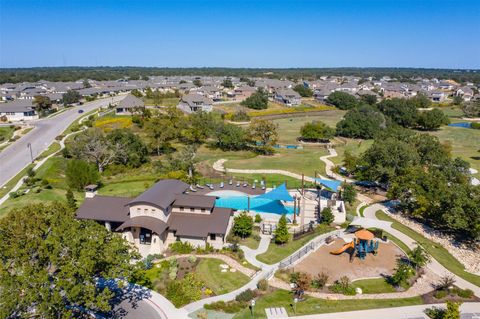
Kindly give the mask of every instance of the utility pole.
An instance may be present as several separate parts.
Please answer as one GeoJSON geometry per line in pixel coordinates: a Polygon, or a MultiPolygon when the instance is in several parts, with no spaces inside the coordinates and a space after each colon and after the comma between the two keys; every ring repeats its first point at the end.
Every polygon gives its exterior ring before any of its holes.
{"type": "Polygon", "coordinates": [[[28,147],[30,151],[31,160],[32,164],[34,161],[32,149],[31,143],[28,143],[27,145],[27,149],[28,147]]]}

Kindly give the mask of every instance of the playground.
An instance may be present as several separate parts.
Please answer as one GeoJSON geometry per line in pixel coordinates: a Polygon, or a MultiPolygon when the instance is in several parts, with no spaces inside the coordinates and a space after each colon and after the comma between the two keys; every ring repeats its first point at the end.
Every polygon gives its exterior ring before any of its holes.
{"type": "MultiPolygon", "coordinates": [[[[390,242],[384,242],[378,239],[374,239],[374,249],[375,247],[375,242],[378,243],[377,254],[368,252],[363,255],[355,250],[351,258],[350,254],[354,248],[354,240],[359,241],[358,238],[346,238],[348,242],[341,238],[338,238],[328,245],[324,245],[294,266],[295,271],[307,273],[315,277],[318,273],[323,272],[329,275],[329,282],[332,283],[343,276],[347,276],[352,280],[368,278],[380,277],[393,274],[397,259],[404,254],[397,246],[390,242]]],[[[365,243],[370,245],[370,240],[365,243]]]]}

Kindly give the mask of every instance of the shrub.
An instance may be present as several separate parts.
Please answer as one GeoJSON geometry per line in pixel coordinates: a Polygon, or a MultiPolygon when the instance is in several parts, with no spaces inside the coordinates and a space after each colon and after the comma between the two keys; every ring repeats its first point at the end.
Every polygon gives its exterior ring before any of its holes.
{"type": "Polygon", "coordinates": [[[447,290],[451,288],[454,284],[455,283],[455,279],[453,276],[445,275],[444,277],[443,275],[436,287],[437,290],[447,290]]]}
{"type": "Polygon", "coordinates": [[[89,184],[96,183],[99,179],[99,174],[95,166],[87,162],[82,160],[75,159],[67,162],[67,167],[65,172],[67,184],[71,189],[81,190],[89,184]]]}
{"type": "Polygon", "coordinates": [[[167,287],[166,296],[176,307],[180,307],[193,301],[199,300],[202,295],[202,291],[203,283],[201,280],[197,279],[195,273],[188,273],[183,279],[179,280],[174,280],[168,283],[167,287]]]}
{"type": "Polygon", "coordinates": [[[395,270],[395,272],[390,279],[392,284],[395,286],[401,286],[407,283],[408,279],[415,275],[415,270],[409,265],[399,260],[398,263],[397,267],[395,270]]]}
{"type": "Polygon", "coordinates": [[[318,274],[317,274],[311,283],[311,286],[316,289],[320,289],[324,288],[329,278],[328,274],[322,272],[318,274]]]}
{"type": "Polygon", "coordinates": [[[253,227],[253,218],[244,211],[234,218],[234,224],[233,229],[232,229],[234,234],[241,237],[241,238],[245,238],[251,235],[253,227]]]}
{"type": "Polygon", "coordinates": [[[331,208],[327,207],[326,207],[322,210],[321,215],[321,220],[322,224],[326,224],[327,225],[331,224],[334,220],[334,216],[331,210],[331,208]]]}
{"type": "Polygon", "coordinates": [[[265,279],[263,279],[259,281],[257,285],[257,288],[262,291],[266,291],[269,287],[268,281],[265,279]]]}
{"type": "Polygon", "coordinates": [[[472,122],[471,124],[471,128],[476,129],[480,129],[480,122],[472,122]]]}
{"type": "Polygon", "coordinates": [[[337,293],[341,293],[345,295],[354,295],[356,294],[355,289],[351,284],[350,279],[346,276],[344,276],[340,278],[341,279],[335,281],[335,282],[330,288],[331,291],[337,293]]]}
{"type": "Polygon", "coordinates": [[[289,241],[290,235],[288,232],[287,222],[285,213],[280,218],[274,233],[275,237],[275,243],[278,244],[283,244],[289,241]]]}
{"type": "Polygon", "coordinates": [[[255,234],[251,237],[256,241],[260,241],[261,240],[261,236],[259,234],[255,234]]]}
{"type": "Polygon", "coordinates": [[[445,298],[449,294],[448,290],[438,290],[434,292],[433,296],[437,299],[441,299],[445,298]]]}
{"type": "Polygon", "coordinates": [[[460,297],[463,298],[468,299],[472,298],[474,294],[472,290],[468,289],[465,289],[455,288],[451,291],[460,297]]]}
{"type": "Polygon", "coordinates": [[[245,302],[231,301],[226,302],[222,301],[218,301],[213,303],[204,305],[204,308],[208,310],[222,311],[226,313],[237,313],[244,309],[245,307],[245,302]]]}
{"type": "Polygon", "coordinates": [[[444,309],[437,307],[431,307],[433,308],[429,308],[425,309],[425,313],[429,318],[434,319],[443,319],[445,311],[444,309]]]}
{"type": "Polygon", "coordinates": [[[231,115],[231,121],[238,122],[246,122],[250,121],[250,117],[245,111],[241,110],[231,115]]]}
{"type": "Polygon", "coordinates": [[[193,264],[197,261],[197,257],[192,255],[193,256],[189,256],[188,258],[188,262],[192,264],[193,264]]]}
{"type": "Polygon", "coordinates": [[[238,294],[235,298],[235,300],[239,302],[247,302],[255,298],[256,297],[255,292],[250,289],[248,289],[238,294]]]}
{"type": "Polygon", "coordinates": [[[256,213],[254,222],[257,223],[261,223],[262,219],[260,215],[261,214],[257,214],[256,213]]]}
{"type": "Polygon", "coordinates": [[[189,242],[185,242],[177,241],[173,243],[169,246],[169,247],[172,252],[179,254],[188,254],[192,252],[193,250],[193,248],[189,242]]]}
{"type": "Polygon", "coordinates": [[[13,191],[15,192],[10,192],[9,195],[10,198],[15,199],[13,198],[17,198],[22,195],[23,195],[23,193],[18,191],[13,191]]]}

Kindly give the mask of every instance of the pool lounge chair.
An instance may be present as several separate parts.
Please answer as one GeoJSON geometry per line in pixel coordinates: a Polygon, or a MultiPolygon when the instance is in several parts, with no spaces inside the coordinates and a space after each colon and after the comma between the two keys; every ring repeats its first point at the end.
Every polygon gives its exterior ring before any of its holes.
{"type": "Polygon", "coordinates": [[[236,187],[240,187],[240,182],[237,181],[236,186],[236,187]]]}
{"type": "Polygon", "coordinates": [[[196,192],[196,188],[195,190],[194,188],[191,184],[189,190],[193,192],[196,192]]]}
{"type": "Polygon", "coordinates": [[[248,183],[246,182],[244,182],[243,187],[247,187],[248,185],[248,183]]]}
{"type": "Polygon", "coordinates": [[[197,183],[195,187],[200,189],[204,189],[204,187],[197,183]]]}
{"type": "Polygon", "coordinates": [[[266,186],[264,185],[262,185],[261,189],[264,190],[266,189],[266,186]]]}
{"type": "Polygon", "coordinates": [[[213,184],[210,184],[209,186],[210,190],[214,190],[214,188],[213,184]]]}
{"type": "Polygon", "coordinates": [[[224,188],[224,182],[223,181],[221,182],[219,187],[222,188],[224,188]]]}
{"type": "Polygon", "coordinates": [[[233,184],[233,180],[231,179],[230,179],[228,184],[231,185],[233,184]]]}
{"type": "Polygon", "coordinates": [[[253,183],[252,188],[252,189],[256,189],[256,183],[253,183]]]}

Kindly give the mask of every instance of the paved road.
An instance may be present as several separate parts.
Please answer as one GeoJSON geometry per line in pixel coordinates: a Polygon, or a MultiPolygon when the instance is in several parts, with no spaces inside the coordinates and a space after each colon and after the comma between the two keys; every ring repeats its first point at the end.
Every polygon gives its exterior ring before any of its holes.
{"type": "Polygon", "coordinates": [[[34,122],[35,128],[26,135],[9,146],[0,153],[0,187],[1,187],[31,162],[30,151],[27,144],[31,143],[33,157],[40,155],[54,140],[56,136],[60,135],[70,124],[82,116],[83,114],[77,113],[80,108],[86,113],[102,106],[107,106],[108,103],[117,102],[125,97],[123,96],[116,96],[116,97],[98,100],[86,103],[84,105],[75,107],[58,115],[51,118],[42,119],[34,122]]]}

